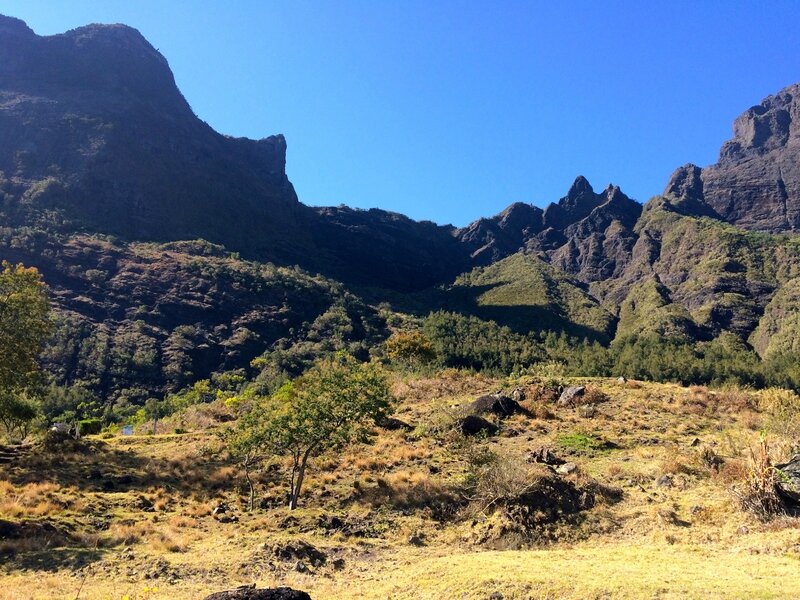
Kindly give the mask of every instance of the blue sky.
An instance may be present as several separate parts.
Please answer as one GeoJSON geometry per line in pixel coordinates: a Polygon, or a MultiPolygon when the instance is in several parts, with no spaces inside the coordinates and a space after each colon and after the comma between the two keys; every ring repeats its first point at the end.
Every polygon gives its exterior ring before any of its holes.
{"type": "Polygon", "coordinates": [[[667,2],[363,1],[116,1],[2,0],[0,12],[24,19],[39,34],[53,34],[91,22],[122,22],[138,28],[168,59],[178,84],[197,114],[222,133],[257,138],[280,132],[289,140],[287,171],[302,201],[311,204],[343,204],[400,211],[418,219],[463,225],[477,217],[494,214],[515,200],[542,205],[562,197],[577,174],[585,175],[597,190],[612,182],[641,202],[661,191],[674,168],[688,162],[712,164],[738,113],[800,78],[800,2],[667,2]]]}

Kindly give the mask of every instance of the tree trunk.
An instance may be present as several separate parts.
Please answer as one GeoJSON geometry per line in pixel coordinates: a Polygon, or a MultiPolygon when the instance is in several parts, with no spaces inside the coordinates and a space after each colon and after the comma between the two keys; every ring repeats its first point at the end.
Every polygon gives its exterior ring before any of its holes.
{"type": "Polygon", "coordinates": [[[152,435],[156,435],[157,429],[157,419],[154,418],[153,421],[152,431],[152,435]]]}
{"type": "Polygon", "coordinates": [[[248,511],[251,512],[254,510],[255,488],[250,476],[249,467],[249,460],[245,460],[243,467],[244,466],[245,477],[249,487],[249,498],[248,511]]]}
{"type": "Polygon", "coordinates": [[[290,498],[289,509],[294,510],[297,508],[304,478],[305,471],[308,459],[313,449],[313,445],[304,453],[297,468],[297,477],[296,482],[293,483],[293,487],[290,498]]]}

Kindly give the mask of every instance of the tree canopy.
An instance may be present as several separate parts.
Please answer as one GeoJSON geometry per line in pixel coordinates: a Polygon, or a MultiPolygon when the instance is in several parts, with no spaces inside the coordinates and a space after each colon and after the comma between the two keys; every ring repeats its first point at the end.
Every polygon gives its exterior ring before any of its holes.
{"type": "Polygon", "coordinates": [[[378,363],[360,363],[350,355],[343,353],[319,360],[301,376],[283,386],[271,397],[254,398],[250,412],[243,416],[229,438],[229,449],[241,460],[249,480],[248,468],[260,459],[269,455],[289,456],[292,460],[289,505],[292,510],[297,507],[309,458],[356,441],[367,442],[373,425],[391,413],[392,398],[385,374],[378,363]]]}
{"type": "Polygon", "coordinates": [[[37,414],[28,394],[36,381],[38,370],[37,357],[50,330],[49,303],[44,282],[37,270],[3,261],[0,271],[0,364],[0,420],[8,433],[22,424],[27,423],[37,414]]]}

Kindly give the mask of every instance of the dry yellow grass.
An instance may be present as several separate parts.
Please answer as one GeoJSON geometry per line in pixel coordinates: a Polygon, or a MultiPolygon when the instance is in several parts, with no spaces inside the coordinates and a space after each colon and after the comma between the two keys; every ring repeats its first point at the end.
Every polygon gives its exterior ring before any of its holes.
{"type": "Polygon", "coordinates": [[[748,449],[760,439],[753,426],[765,418],[751,392],[648,384],[622,385],[610,380],[575,380],[568,383],[590,383],[609,398],[590,415],[544,402],[536,382],[522,378],[512,382],[539,394],[527,406],[537,409],[533,418],[516,416],[505,421],[501,435],[479,443],[501,456],[520,459],[542,445],[580,466],[573,480],[623,489],[620,502],[600,501],[569,531],[555,530],[555,544],[518,551],[491,552],[473,545],[472,520],[438,515],[430,508],[449,501],[465,470],[464,453],[452,447],[447,429],[437,429],[458,406],[509,383],[450,371],[439,377],[397,380],[398,417],[412,426],[413,431],[379,431],[374,446],[359,446],[313,461],[302,508],[290,515],[285,508],[285,482],[280,472],[269,470],[256,476],[264,506],[251,515],[243,511],[246,491],[239,470],[226,459],[213,432],[110,439],[99,452],[56,457],[31,456],[25,464],[0,467],[0,519],[51,523],[69,533],[70,544],[55,549],[44,540],[9,541],[15,556],[5,555],[0,565],[0,599],[73,598],[86,574],[80,599],[186,599],[247,583],[293,585],[318,599],[484,599],[499,591],[506,600],[528,598],[800,598],[800,528],[795,518],[763,523],[740,509],[729,488],[747,474],[748,449]],[[259,557],[259,547],[301,539],[346,560],[343,571],[324,566],[317,575],[296,573],[291,562],[279,563],[275,571],[262,566],[275,556],[259,557]],[[130,486],[105,490],[102,479],[86,479],[90,471],[135,477],[130,486]],[[222,502],[239,521],[225,523],[211,513],[222,502]],[[409,544],[409,535],[421,535],[426,545],[420,549],[409,544]],[[655,485],[662,475],[670,475],[670,485],[655,485]],[[348,526],[326,527],[334,517],[348,526]],[[156,580],[150,576],[155,564],[161,570],[156,580]]]}

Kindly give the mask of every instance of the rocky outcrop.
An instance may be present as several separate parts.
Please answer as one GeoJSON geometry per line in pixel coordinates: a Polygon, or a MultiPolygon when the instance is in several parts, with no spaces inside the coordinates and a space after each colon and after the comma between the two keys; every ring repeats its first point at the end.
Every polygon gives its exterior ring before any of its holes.
{"type": "Polygon", "coordinates": [[[734,121],[733,138],[724,144],[717,163],[698,172],[698,168],[690,165],[675,172],[664,194],[678,198],[691,213],[707,216],[716,216],[728,222],[747,229],[771,232],[794,232],[800,228],[800,113],[800,83],[784,89],[746,111],[734,121]]]}
{"type": "Polygon", "coordinates": [[[469,247],[473,261],[480,265],[493,263],[519,251],[524,251],[542,256],[561,269],[587,282],[602,280],[616,275],[624,268],[636,239],[632,230],[643,208],[639,203],[629,198],[616,186],[610,185],[598,195],[584,177],[578,176],[567,194],[556,203],[551,203],[544,210],[517,202],[495,217],[476,221],[457,233],[458,238],[469,247]]]}

